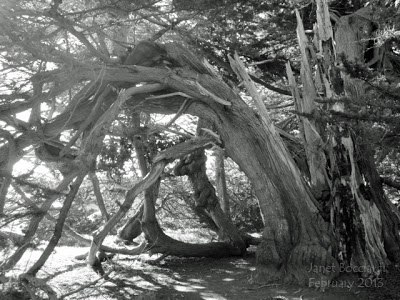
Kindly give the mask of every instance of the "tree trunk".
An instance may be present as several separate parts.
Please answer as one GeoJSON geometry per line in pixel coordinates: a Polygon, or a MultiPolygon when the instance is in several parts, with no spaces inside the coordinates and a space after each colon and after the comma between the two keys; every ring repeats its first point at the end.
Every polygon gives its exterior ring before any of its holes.
{"type": "Polygon", "coordinates": [[[196,207],[204,210],[218,227],[222,237],[231,241],[238,250],[238,253],[244,253],[246,246],[239,232],[223,212],[220,206],[218,197],[216,195],[214,188],[208,179],[206,172],[206,158],[204,150],[199,150],[182,159],[176,167],[174,171],[176,175],[187,175],[194,189],[194,196],[196,207]]]}
{"type": "Polygon", "coordinates": [[[223,112],[219,110],[218,117],[213,120],[224,143],[227,154],[238,164],[251,181],[259,202],[265,225],[261,243],[257,251],[257,280],[262,281],[284,280],[292,283],[308,284],[309,278],[321,277],[331,279],[336,276],[337,272],[330,272],[328,268],[320,268],[318,274],[309,271],[311,264],[321,266],[337,266],[337,262],[331,254],[330,241],[327,231],[327,227],[321,219],[313,202],[312,196],[307,190],[299,172],[284,147],[278,148],[273,134],[267,132],[263,123],[253,111],[239,104],[223,112]]]}
{"type": "MultiPolygon", "coordinates": [[[[283,142],[275,129],[258,92],[237,55],[235,55],[235,59],[230,58],[232,67],[244,84],[253,98],[259,111],[259,116],[243,111],[240,117],[244,120],[237,120],[241,127],[231,126],[237,133],[234,137],[232,132],[225,132],[226,138],[223,131],[229,126],[220,129],[221,138],[225,141],[235,141],[235,146],[226,144],[227,153],[236,161],[250,179],[256,194],[260,202],[260,207],[263,214],[265,227],[263,234],[263,240],[258,248],[257,260],[259,265],[257,277],[262,281],[281,280],[298,283],[305,285],[309,283],[310,278],[319,277],[329,281],[339,273],[338,264],[332,253],[331,243],[326,226],[317,209],[318,205],[313,197],[283,142]],[[310,265],[316,265],[321,267],[310,271],[310,265]],[[251,152],[247,149],[249,145],[253,145],[251,152]],[[268,155],[261,155],[262,151],[266,151],[268,155]],[[243,157],[248,154],[252,153],[251,157],[243,157]],[[252,134],[252,138],[248,136],[248,131],[252,134]],[[260,140],[263,135],[265,140],[260,140]]],[[[225,125],[227,120],[219,115],[225,125]]],[[[232,110],[231,115],[236,113],[232,110]]]]}
{"type": "Polygon", "coordinates": [[[104,221],[108,221],[110,217],[106,209],[103,197],[101,193],[99,182],[98,178],[95,172],[91,171],[89,174],[93,186],[93,190],[96,197],[96,199],[104,221]]]}
{"type": "MultiPolygon", "coordinates": [[[[141,224],[141,220],[143,215],[144,205],[140,205],[138,210],[124,225],[118,232],[118,237],[123,240],[127,243],[130,243],[142,233],[141,224]]],[[[145,148],[143,141],[148,139],[147,134],[143,134],[138,138],[134,138],[134,145],[137,159],[142,177],[146,176],[148,172],[148,163],[145,154],[145,148]]],[[[158,194],[159,185],[149,187],[150,191],[145,191],[144,193],[145,197],[154,197],[153,201],[155,202],[158,194]],[[157,193],[153,193],[152,189],[157,189],[157,193]]],[[[139,131],[140,125],[140,113],[135,113],[132,117],[133,129],[139,131]]]]}
{"type": "MultiPolygon", "coordinates": [[[[311,175],[311,184],[314,192],[322,207],[322,215],[330,224],[330,230],[334,238],[332,244],[335,256],[342,265],[352,270],[363,270],[360,275],[365,277],[379,275],[388,263],[387,257],[398,262],[399,251],[398,219],[385,196],[373,162],[373,153],[366,146],[361,147],[356,144],[357,140],[348,125],[334,124],[325,124],[325,128],[317,127],[315,121],[318,117],[314,102],[317,97],[316,89],[317,79],[322,81],[319,87],[320,92],[324,92],[326,97],[332,99],[345,96],[354,99],[365,96],[365,83],[342,72],[342,86],[336,81],[341,76],[336,68],[334,39],[326,1],[317,0],[317,24],[314,44],[318,47],[314,53],[324,53],[319,57],[309,57],[310,49],[298,12],[298,35],[302,58],[302,68],[301,77],[303,85],[303,98],[299,97],[288,67],[293,94],[296,99],[297,109],[306,116],[301,118],[304,138],[311,175]],[[314,86],[310,64],[311,60],[317,62],[318,68],[314,86]],[[324,142],[320,136],[324,136],[324,142]]],[[[335,36],[337,54],[345,56],[346,60],[363,64],[367,41],[371,34],[372,26],[372,12],[370,8],[364,8],[354,14],[339,18],[335,36]]],[[[343,102],[331,106],[332,111],[344,111],[343,102]]],[[[363,133],[358,129],[354,128],[360,137],[363,133]]]]}
{"type": "Polygon", "coordinates": [[[47,246],[40,257],[30,269],[25,273],[29,275],[35,276],[36,274],[41,268],[45,263],[53,251],[57,244],[62,234],[64,224],[73,201],[86,174],[79,174],[78,176],[72,185],[70,191],[65,200],[62,207],[57,221],[55,227],[54,233],[47,246]]]}
{"type": "MultiPolygon", "coordinates": [[[[261,116],[246,105],[243,100],[226,85],[206,69],[199,67],[200,61],[192,55],[186,55],[187,49],[178,48],[173,51],[183,51],[182,56],[187,64],[193,63],[190,68],[180,68],[178,73],[171,74],[161,69],[154,70],[143,67],[135,67],[135,73],[129,73],[124,78],[150,80],[167,84],[170,89],[180,91],[197,100],[190,103],[187,112],[198,116],[212,123],[216,129],[225,147],[227,155],[235,161],[251,181],[259,202],[265,225],[262,241],[258,249],[257,259],[258,263],[258,280],[263,281],[273,281],[279,279],[295,283],[307,284],[309,278],[322,277],[330,280],[337,275],[338,267],[336,259],[332,256],[331,241],[326,223],[322,220],[316,207],[316,203],[294,162],[272,124],[265,114],[261,116]],[[321,266],[316,272],[309,272],[311,264],[321,266]],[[327,268],[333,265],[337,268],[327,268]],[[198,70],[198,74],[192,70],[198,70]]],[[[183,97],[172,97],[161,100],[146,100],[143,110],[165,113],[169,111],[176,112],[184,101],[183,97]]],[[[179,56],[176,52],[173,57],[178,60],[179,56]]],[[[131,105],[137,102],[133,99],[131,105]]],[[[142,103],[142,99],[136,99],[142,103]]]]}
{"type": "MultiPolygon", "coordinates": [[[[319,215],[311,195],[307,190],[306,186],[282,142],[276,142],[277,136],[270,133],[258,114],[251,109],[235,94],[231,92],[226,85],[217,85],[211,81],[210,77],[197,76],[202,86],[207,86],[209,90],[226,99],[231,99],[232,103],[231,107],[211,103],[207,105],[194,101],[188,108],[188,113],[200,116],[213,124],[220,135],[225,147],[226,152],[240,167],[251,181],[259,202],[265,225],[262,240],[257,252],[258,270],[258,281],[264,281],[285,280],[289,282],[307,284],[310,277],[321,277],[331,279],[337,275],[338,265],[331,253],[331,242],[328,235],[327,226],[322,220],[319,215]],[[311,264],[322,266],[337,266],[337,268],[321,268],[315,273],[309,271],[311,264]]],[[[165,107],[179,109],[182,102],[172,98],[168,101],[163,99],[164,108],[160,109],[160,101],[148,102],[147,109],[157,112],[166,112],[165,107]]],[[[184,80],[174,80],[171,84],[179,90],[190,92],[184,85],[184,80]]]]}
{"type": "Polygon", "coordinates": [[[227,191],[225,168],[225,162],[224,164],[225,157],[224,150],[220,148],[220,149],[214,151],[215,159],[215,169],[216,185],[218,196],[220,200],[220,202],[221,208],[229,220],[231,220],[230,207],[230,202],[229,195],[227,191]]]}
{"type": "Polygon", "coordinates": [[[125,241],[125,243],[129,244],[142,233],[141,224],[141,220],[143,213],[144,206],[140,204],[140,206],[135,214],[127,221],[125,223],[118,231],[118,238],[124,241],[125,241]]]}
{"type": "Polygon", "coordinates": [[[222,257],[242,255],[243,253],[240,251],[230,243],[224,242],[217,242],[197,244],[178,241],[168,236],[164,233],[155,219],[147,218],[143,222],[142,227],[149,245],[149,252],[152,254],[159,253],[183,257],[215,257],[219,258],[222,257]]]}
{"type": "MultiPolygon", "coordinates": [[[[207,158],[205,154],[204,150],[199,150],[182,159],[175,168],[174,173],[177,175],[187,175],[194,191],[193,197],[195,205],[195,211],[201,216],[206,219],[208,224],[210,224],[212,228],[216,227],[219,239],[231,241],[239,250],[244,252],[246,249],[246,244],[240,233],[231,221],[229,213],[227,215],[222,209],[221,204],[221,200],[217,197],[215,189],[209,180],[206,171],[206,162],[207,158]]],[[[197,126],[197,136],[203,136],[207,134],[205,129],[209,131],[212,126],[203,119],[199,119],[197,126]]],[[[226,192],[226,184],[225,186],[225,194],[226,192]]]]}
{"type": "MultiPolygon", "coordinates": [[[[337,207],[336,212],[340,210],[349,211],[346,220],[342,219],[346,226],[346,230],[348,235],[346,247],[348,251],[347,264],[369,268],[372,272],[363,272],[361,276],[378,275],[388,262],[387,258],[396,263],[400,262],[400,247],[399,224],[398,216],[394,212],[395,208],[385,196],[374,162],[374,153],[368,145],[358,145],[356,141],[362,141],[364,133],[362,128],[356,128],[358,137],[342,132],[338,127],[334,131],[337,144],[333,149],[338,160],[335,169],[344,174],[334,182],[334,189],[346,191],[339,207],[337,207]],[[350,196],[351,201],[346,198],[346,194],[350,196]],[[348,167],[346,172],[343,168],[348,167]]],[[[345,59],[351,62],[363,64],[370,62],[365,61],[365,53],[368,49],[368,41],[373,38],[374,21],[375,21],[374,9],[369,6],[361,9],[351,15],[345,16],[339,19],[335,33],[336,49],[339,56],[344,55],[345,59]]],[[[342,72],[344,95],[355,100],[366,96],[366,83],[362,80],[353,78],[342,72]]]]}

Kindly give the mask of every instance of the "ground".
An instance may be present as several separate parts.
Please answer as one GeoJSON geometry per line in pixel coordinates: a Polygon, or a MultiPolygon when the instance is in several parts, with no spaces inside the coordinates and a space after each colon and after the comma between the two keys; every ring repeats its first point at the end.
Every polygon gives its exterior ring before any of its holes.
{"type": "MultiPolygon", "coordinates": [[[[264,299],[309,300],[313,299],[330,300],[349,300],[400,299],[400,290],[398,286],[400,271],[394,267],[389,278],[383,278],[378,281],[365,281],[349,276],[338,279],[337,284],[346,282],[346,287],[327,288],[324,292],[320,289],[283,285],[259,285],[252,282],[252,275],[255,269],[255,253],[253,247],[244,257],[216,259],[206,258],[188,258],[168,257],[155,264],[149,263],[158,256],[149,257],[146,253],[136,257],[117,255],[112,261],[104,264],[106,271],[112,271],[108,279],[101,279],[94,285],[70,296],[65,299],[96,299],[107,300],[140,299],[144,300],[167,299],[241,300],[264,299]],[[382,287],[376,287],[378,282],[382,282],[382,287]]],[[[38,275],[54,288],[59,297],[99,278],[83,261],[77,260],[73,257],[86,252],[88,248],[70,247],[58,247],[49,259],[44,268],[38,275]]],[[[35,249],[25,254],[18,266],[15,274],[24,270],[39,257],[41,251],[35,249]]],[[[4,299],[4,290],[14,282],[10,281],[0,286],[0,299],[4,299]]],[[[10,299],[24,299],[17,295],[10,299]]]]}

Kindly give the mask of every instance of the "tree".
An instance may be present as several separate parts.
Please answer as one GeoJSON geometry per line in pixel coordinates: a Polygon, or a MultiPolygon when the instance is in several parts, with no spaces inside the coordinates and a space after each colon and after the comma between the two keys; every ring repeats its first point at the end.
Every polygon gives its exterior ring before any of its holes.
{"type": "Polygon", "coordinates": [[[392,261],[398,261],[398,249],[399,245],[398,234],[398,219],[394,208],[384,195],[380,179],[374,163],[372,148],[358,143],[361,139],[356,140],[353,130],[359,134],[366,134],[356,126],[349,128],[347,123],[337,122],[323,122],[323,131],[317,126],[318,116],[310,117],[316,113],[315,101],[318,87],[324,95],[332,100],[331,106],[328,106],[328,113],[344,112],[344,105],[334,101],[342,97],[348,97],[349,101],[357,101],[365,93],[366,81],[353,78],[342,69],[342,74],[334,65],[340,62],[364,63],[366,47],[361,36],[369,37],[373,29],[373,21],[374,11],[369,7],[358,10],[355,14],[341,17],[338,21],[334,36],[330,23],[327,2],[317,1],[317,16],[318,24],[314,39],[320,59],[307,55],[308,42],[299,16],[298,36],[302,55],[302,66],[301,77],[304,88],[302,98],[300,98],[294,80],[291,76],[293,93],[296,97],[297,110],[306,116],[301,118],[302,132],[306,147],[306,151],[311,177],[311,187],[321,206],[321,214],[332,223],[332,232],[336,240],[338,258],[340,263],[354,269],[371,270],[360,275],[379,274],[386,263],[388,258],[392,261]],[[318,68],[317,76],[321,76],[321,86],[313,83],[310,62],[314,61],[318,68]],[[342,78],[342,83],[334,85],[334,78],[342,78]],[[331,42],[336,41],[336,46],[331,42]],[[328,197],[325,191],[329,191],[328,197]]]}
{"type": "MultiPolygon", "coordinates": [[[[375,23],[370,6],[338,19],[334,35],[326,2],[317,0],[314,45],[308,43],[299,12],[297,16],[301,59],[300,74],[303,90],[300,94],[289,64],[287,68],[290,85],[295,101],[302,141],[274,125],[252,78],[277,91],[287,94],[287,90],[272,86],[262,78],[249,76],[240,56],[229,51],[230,59],[219,59],[218,51],[210,51],[209,44],[179,27],[202,18],[177,1],[165,6],[145,1],[133,4],[122,1],[111,10],[107,2],[79,4],[80,10],[56,0],[49,6],[32,1],[22,1],[19,6],[7,1],[2,7],[2,16],[3,72],[10,71],[4,86],[4,104],[0,107],[3,143],[0,149],[0,163],[3,179],[1,189],[7,191],[12,181],[19,179],[12,175],[12,166],[34,147],[37,157],[55,166],[64,175],[57,188],[40,206],[42,213],[33,215],[24,242],[32,238],[41,219],[57,198],[68,193],[54,235],[41,258],[27,273],[34,276],[58,242],[67,215],[77,190],[86,174],[96,173],[96,160],[107,137],[118,132],[125,138],[140,137],[134,144],[143,178],[128,191],[118,209],[93,236],[87,262],[95,268],[99,266],[97,254],[105,237],[127,212],[139,194],[145,191],[141,224],[149,246],[145,249],[153,252],[186,256],[243,255],[248,242],[223,214],[214,189],[207,178],[204,167],[204,149],[214,145],[224,149],[226,155],[236,162],[250,180],[258,200],[264,223],[263,235],[257,251],[257,281],[281,280],[293,283],[308,284],[310,278],[319,276],[329,281],[339,274],[339,264],[369,271],[361,272],[363,276],[375,275],[391,261],[399,261],[398,216],[384,194],[374,162],[373,149],[360,143],[365,140],[361,128],[351,123],[359,114],[351,115],[339,107],[348,102],[362,108],[363,104],[356,103],[367,94],[365,87],[373,80],[351,78],[365,63],[367,49],[360,37],[360,27],[364,38],[373,35],[375,23]],[[159,183],[167,165],[178,159],[176,175],[188,175],[193,186],[195,201],[229,241],[198,245],[192,245],[173,240],[163,232],[156,219],[155,206],[159,183]],[[143,127],[142,114],[190,114],[211,125],[199,125],[198,136],[178,132],[184,139],[163,149],[158,148],[145,159],[144,144],[155,128],[143,127]],[[113,57],[107,43],[127,46],[124,39],[112,38],[119,27],[133,23],[128,13],[134,13],[144,24],[160,29],[152,35],[141,32],[143,39],[123,58],[113,57]],[[221,77],[211,65],[189,48],[198,41],[204,52],[225,74],[221,77]],[[234,82],[241,82],[255,103],[248,104],[240,95],[234,82]],[[31,108],[29,120],[24,123],[13,115],[31,108]],[[304,147],[306,163],[302,163],[292,150],[296,147],[304,147]],[[110,22],[109,13],[119,18],[117,23],[110,22]],[[46,107],[60,107],[54,118],[54,111],[46,107]],[[311,70],[315,65],[318,71],[314,77],[311,70]],[[73,180],[72,189],[64,192],[73,180]],[[325,106],[320,109],[317,100],[325,106]]],[[[252,2],[238,2],[231,4],[219,2],[205,14],[211,21],[221,7],[242,12],[248,21],[256,18],[247,5],[252,2]]],[[[396,84],[397,39],[391,40],[392,49],[385,54],[392,59],[391,84],[396,84]]],[[[14,266],[26,248],[25,243],[1,266],[6,269],[14,266]]],[[[382,85],[370,84],[374,95],[385,95],[389,98],[397,99],[389,89],[382,91],[382,85]]],[[[0,202],[1,214],[9,200],[5,195],[0,202]]],[[[232,49],[240,42],[227,40],[226,49],[232,49]]],[[[243,54],[249,60],[261,59],[243,50],[243,54]]],[[[141,245],[128,253],[135,255],[146,247],[141,245]]],[[[382,56],[373,55],[373,59],[379,61],[382,56]]],[[[283,76],[275,73],[272,80],[283,76]]],[[[227,14],[223,24],[229,24],[227,14]]],[[[269,7],[261,6],[260,13],[269,7]]],[[[296,16],[290,12],[288,19],[296,16]]],[[[121,249],[107,249],[117,252],[121,249]]]]}

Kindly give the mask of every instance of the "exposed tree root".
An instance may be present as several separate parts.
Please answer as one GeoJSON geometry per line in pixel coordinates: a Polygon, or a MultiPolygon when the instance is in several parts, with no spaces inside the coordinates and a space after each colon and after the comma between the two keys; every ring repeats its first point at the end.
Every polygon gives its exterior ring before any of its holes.
{"type": "Polygon", "coordinates": [[[174,239],[166,235],[158,225],[157,221],[148,222],[142,223],[142,227],[148,241],[148,251],[152,254],[158,253],[171,255],[181,257],[218,257],[239,256],[243,255],[246,249],[238,248],[234,244],[227,242],[220,242],[196,244],[182,242],[174,239]]]}
{"type": "MultiPolygon", "coordinates": [[[[145,250],[147,243],[148,242],[144,241],[141,244],[136,247],[131,249],[123,248],[113,248],[106,246],[102,245],[100,248],[101,251],[108,252],[116,254],[131,255],[139,255],[146,251],[145,250]]],[[[80,255],[75,256],[75,259],[82,260],[86,259],[88,254],[88,252],[85,253],[80,255]]],[[[89,240],[89,244],[90,246],[90,242],[89,240]]]]}

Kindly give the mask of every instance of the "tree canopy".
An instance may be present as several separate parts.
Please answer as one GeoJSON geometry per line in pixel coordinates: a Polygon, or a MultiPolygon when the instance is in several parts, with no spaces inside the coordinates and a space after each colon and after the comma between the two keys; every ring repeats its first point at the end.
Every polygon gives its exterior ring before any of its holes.
{"type": "MultiPolygon", "coordinates": [[[[400,260],[399,215],[394,205],[399,191],[399,110],[400,54],[399,1],[324,0],[308,1],[182,1],[130,1],[122,0],[30,1],[3,1],[0,5],[0,176],[0,226],[8,226],[17,220],[23,220],[24,230],[16,249],[1,266],[3,272],[14,267],[37,233],[40,224],[49,221],[55,229],[41,257],[24,275],[35,276],[66,231],[90,248],[87,261],[97,273],[105,275],[98,253],[112,252],[136,255],[144,251],[181,256],[242,256],[250,244],[257,244],[258,280],[308,284],[310,264],[325,266],[372,266],[372,271],[361,276],[378,276],[381,267],[400,260]],[[173,239],[162,231],[163,224],[171,224],[165,214],[155,212],[168,201],[172,217],[187,214],[202,221],[217,233],[219,242],[191,245],[173,239]],[[105,238],[127,216],[118,236],[130,243],[143,231],[147,242],[128,250],[101,245],[105,238]],[[89,215],[85,203],[94,202],[101,212],[99,223],[81,223],[73,214],[89,215]],[[261,226],[264,234],[260,240],[253,239],[242,230],[261,226]],[[92,240],[85,239],[73,226],[93,232],[92,240]],[[47,213],[59,203],[57,218],[47,213]],[[206,161],[211,152],[214,156],[212,168],[206,161]]],[[[315,272],[327,280],[335,278],[338,272],[322,268],[315,272]]]]}

